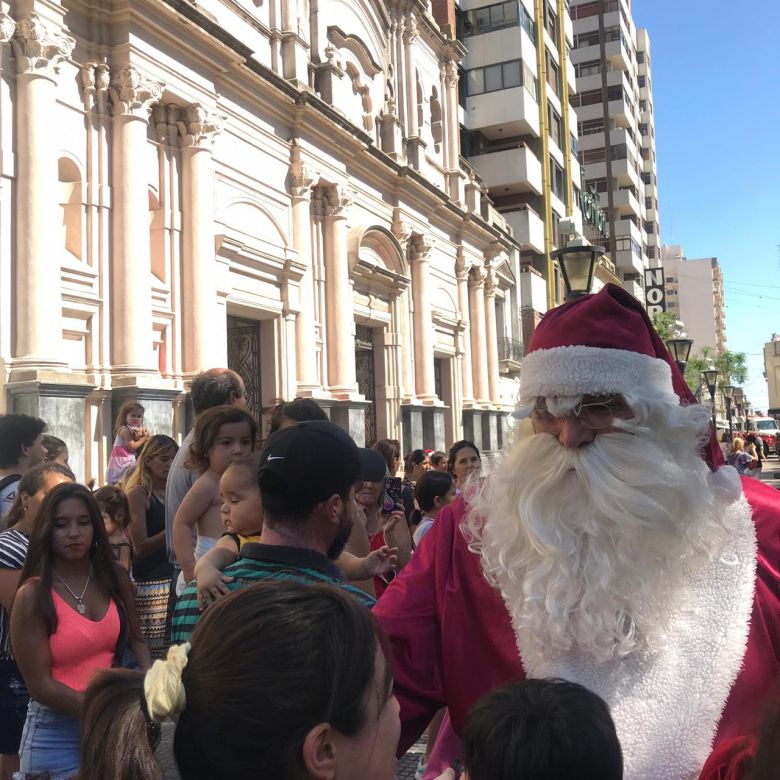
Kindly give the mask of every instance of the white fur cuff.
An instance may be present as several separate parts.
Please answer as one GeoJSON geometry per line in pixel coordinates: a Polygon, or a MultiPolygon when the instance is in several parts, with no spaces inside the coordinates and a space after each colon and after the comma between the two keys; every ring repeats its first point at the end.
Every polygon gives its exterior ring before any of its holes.
{"type": "Polygon", "coordinates": [[[663,360],[627,350],[581,346],[566,346],[537,350],[531,353],[524,359],[522,367],[520,397],[521,405],[531,404],[537,397],[572,397],[581,395],[630,394],[642,397],[650,396],[661,400],[678,401],[673,389],[670,366],[663,360]]]}

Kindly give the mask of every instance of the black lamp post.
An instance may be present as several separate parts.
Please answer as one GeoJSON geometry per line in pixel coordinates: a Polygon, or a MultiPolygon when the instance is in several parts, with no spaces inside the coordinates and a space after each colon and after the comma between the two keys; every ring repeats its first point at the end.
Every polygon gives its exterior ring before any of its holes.
{"type": "Polygon", "coordinates": [[[730,438],[733,432],[732,421],[731,406],[733,394],[735,389],[732,385],[721,385],[721,391],[725,401],[730,438]]]}
{"type": "Polygon", "coordinates": [[[579,244],[576,240],[565,247],[553,251],[551,255],[558,263],[563,278],[565,289],[565,301],[569,302],[590,293],[597,259],[605,252],[604,247],[591,245],[585,243],[579,244]]]}
{"type": "Polygon", "coordinates": [[[687,338],[679,337],[677,338],[669,339],[666,343],[679,369],[684,376],[691,349],[694,340],[687,338]]]}
{"type": "Polygon", "coordinates": [[[709,393],[712,407],[712,420],[714,429],[717,430],[716,414],[715,407],[715,396],[718,371],[714,368],[710,368],[702,372],[703,377],[709,393]]]}

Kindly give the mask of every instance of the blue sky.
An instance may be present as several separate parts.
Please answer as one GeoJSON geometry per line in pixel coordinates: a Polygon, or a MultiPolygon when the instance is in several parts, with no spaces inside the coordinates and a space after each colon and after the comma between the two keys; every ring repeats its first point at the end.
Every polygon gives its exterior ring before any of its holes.
{"type": "Polygon", "coordinates": [[[718,257],[724,274],[728,349],[747,353],[749,372],[745,390],[755,408],[767,409],[767,387],[763,375],[763,344],[780,331],[780,72],[777,37],[780,26],[780,4],[775,0],[756,0],[747,5],[699,0],[633,0],[632,9],[636,26],[648,28],[651,44],[662,242],[682,245],[688,258],[718,257]]]}

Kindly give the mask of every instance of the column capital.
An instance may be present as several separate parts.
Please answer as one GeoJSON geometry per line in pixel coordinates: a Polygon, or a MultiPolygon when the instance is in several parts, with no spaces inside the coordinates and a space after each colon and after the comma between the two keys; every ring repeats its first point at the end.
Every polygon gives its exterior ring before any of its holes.
{"type": "MultiPolygon", "coordinates": [[[[11,43],[16,61],[17,73],[21,75],[31,74],[45,77],[54,80],[59,71],[59,66],[62,61],[70,56],[75,45],[75,40],[65,35],[59,30],[50,29],[37,14],[31,14],[16,23],[11,43]]],[[[10,30],[10,19],[7,17],[4,33],[10,30]]]]}
{"type": "Polygon", "coordinates": [[[97,107],[100,112],[104,111],[107,105],[108,92],[110,81],[110,67],[105,63],[88,62],[82,65],[79,72],[79,76],[82,98],[86,109],[97,107]]]}
{"type": "Polygon", "coordinates": [[[180,118],[177,123],[181,143],[181,147],[196,147],[212,149],[215,137],[223,130],[226,118],[211,111],[201,104],[195,103],[188,106],[180,112],[180,118]]]}
{"type": "Polygon", "coordinates": [[[413,45],[419,37],[419,31],[417,21],[413,13],[409,13],[404,20],[404,28],[403,37],[405,45],[413,45]]]}
{"type": "Polygon", "coordinates": [[[481,289],[485,287],[486,273],[483,266],[475,265],[469,270],[468,277],[468,281],[470,289],[481,289]]]}
{"type": "Polygon", "coordinates": [[[288,185],[291,196],[295,199],[310,199],[312,195],[312,186],[315,180],[315,175],[306,164],[299,159],[293,161],[290,166],[288,185]]]}
{"type": "Polygon", "coordinates": [[[391,231],[403,248],[406,246],[412,234],[409,227],[402,217],[400,208],[396,207],[395,206],[393,214],[393,221],[391,225],[391,231]]]}
{"type": "Polygon", "coordinates": [[[173,146],[177,146],[179,133],[178,127],[181,114],[181,107],[175,104],[156,103],[152,109],[152,121],[158,141],[164,145],[173,146]]]}
{"type": "Polygon", "coordinates": [[[445,85],[449,88],[456,86],[458,82],[458,72],[457,63],[454,59],[446,58],[442,64],[444,75],[445,85]]]}
{"type": "Polygon", "coordinates": [[[433,241],[428,237],[419,233],[412,233],[409,240],[409,245],[410,259],[413,261],[422,261],[427,262],[430,258],[433,247],[433,241]]]}
{"type": "Polygon", "coordinates": [[[342,183],[325,188],[323,194],[323,214],[327,217],[346,217],[346,213],[354,198],[354,194],[350,186],[342,183]]]}
{"type": "Polygon", "coordinates": [[[10,41],[14,34],[16,27],[16,23],[11,16],[3,12],[0,12],[0,43],[5,43],[10,41]]]}
{"type": "Polygon", "coordinates": [[[456,279],[462,281],[468,279],[470,269],[470,265],[466,259],[465,253],[462,246],[458,246],[456,252],[455,271],[456,279]]]}
{"type": "Polygon", "coordinates": [[[485,297],[495,297],[497,288],[497,276],[494,268],[488,267],[485,272],[484,281],[485,297]]]}
{"type": "Polygon", "coordinates": [[[133,66],[126,66],[112,71],[109,90],[112,106],[113,116],[130,115],[148,121],[152,104],[160,99],[164,85],[149,79],[133,66]]]}

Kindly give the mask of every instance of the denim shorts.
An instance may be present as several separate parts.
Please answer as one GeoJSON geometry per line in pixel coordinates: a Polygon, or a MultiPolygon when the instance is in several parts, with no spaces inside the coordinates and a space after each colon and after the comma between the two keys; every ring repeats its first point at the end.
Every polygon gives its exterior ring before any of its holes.
{"type": "Polygon", "coordinates": [[[12,660],[1,660],[0,665],[0,754],[6,755],[13,755],[18,753],[23,727],[26,719],[29,696],[26,686],[16,663],[12,660]]]}
{"type": "Polygon", "coordinates": [[[35,701],[30,700],[27,716],[23,731],[20,752],[21,761],[20,766],[21,773],[48,772],[52,780],[69,778],[76,774],[80,766],[79,751],[80,732],[78,719],[54,711],[35,701]]]}

